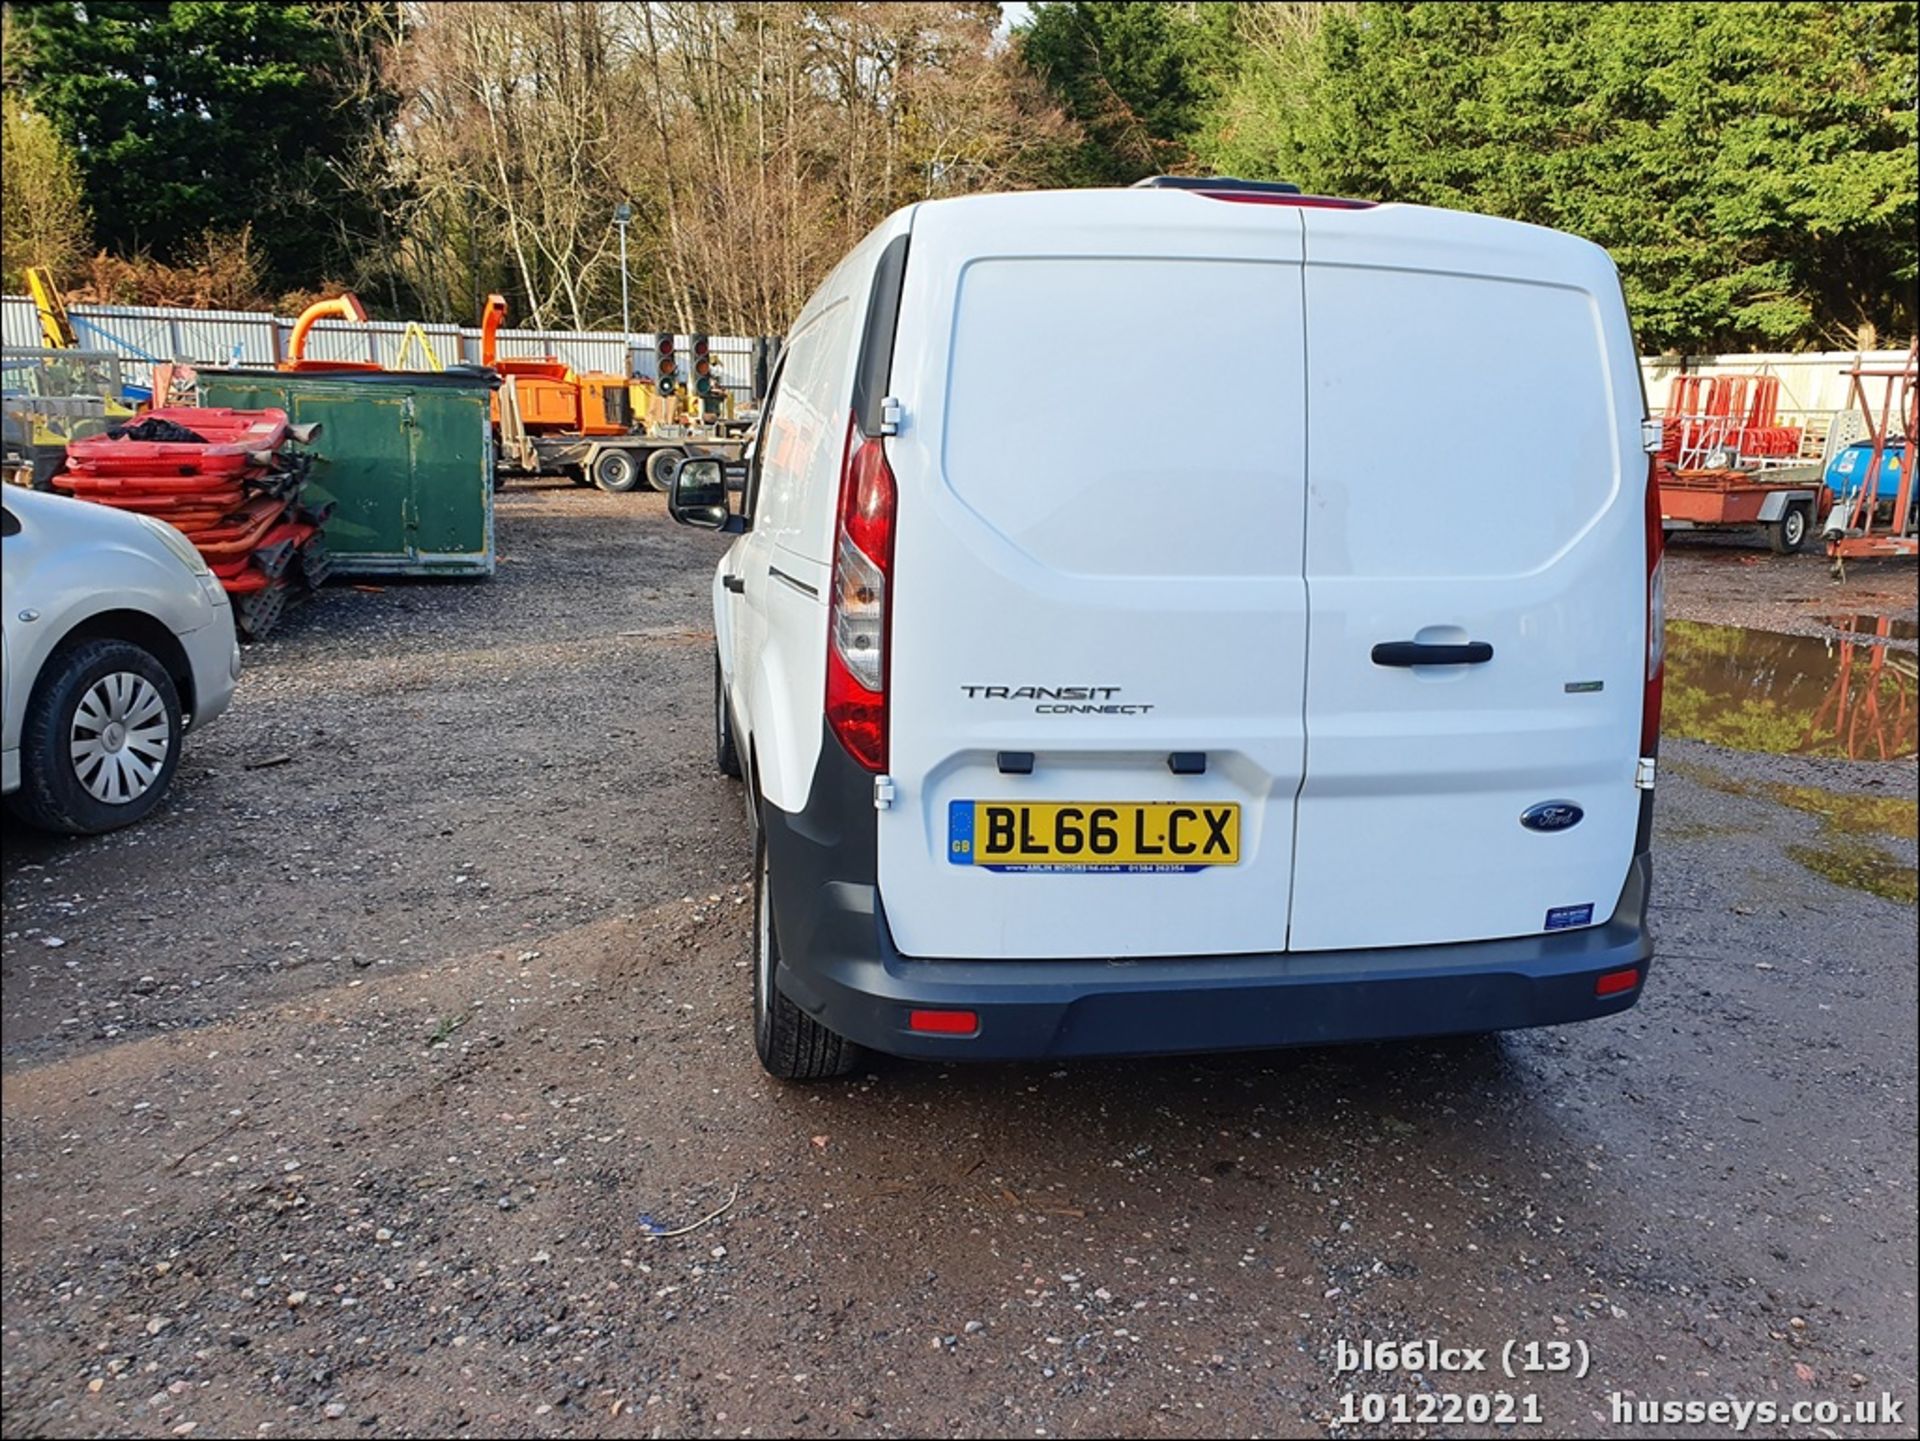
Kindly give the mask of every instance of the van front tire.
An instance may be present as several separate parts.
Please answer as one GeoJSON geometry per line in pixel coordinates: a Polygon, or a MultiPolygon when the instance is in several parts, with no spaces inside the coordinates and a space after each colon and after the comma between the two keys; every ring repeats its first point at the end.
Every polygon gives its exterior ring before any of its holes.
{"type": "Polygon", "coordinates": [[[780,961],[780,950],[772,910],[765,822],[756,827],[753,946],[753,1012],[755,1049],[766,1072],[780,1080],[820,1080],[848,1074],[860,1062],[860,1047],[822,1026],[781,993],[775,979],[780,961]]]}
{"type": "Polygon", "coordinates": [[[716,768],[723,776],[737,780],[742,778],[742,769],[719,661],[716,654],[714,665],[714,689],[716,768]]]}

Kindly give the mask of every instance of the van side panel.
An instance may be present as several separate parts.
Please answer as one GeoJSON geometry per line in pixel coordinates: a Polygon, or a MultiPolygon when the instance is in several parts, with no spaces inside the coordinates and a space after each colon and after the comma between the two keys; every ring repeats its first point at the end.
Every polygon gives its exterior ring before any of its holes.
{"type": "Polygon", "coordinates": [[[1314,212],[1307,217],[1308,507],[1305,568],[1310,613],[1306,777],[1300,796],[1290,947],[1297,951],[1428,944],[1517,936],[1605,922],[1619,901],[1633,852],[1640,797],[1634,786],[1645,661],[1644,458],[1639,449],[1640,392],[1629,330],[1612,263],[1593,245],[1552,232],[1445,212],[1386,206],[1372,211],[1314,212]],[[1399,667],[1373,663],[1372,647],[1394,641],[1491,644],[1485,664],[1399,667]],[[1540,802],[1573,802],[1581,817],[1565,830],[1530,829],[1521,817],[1540,802]]]}
{"type": "Polygon", "coordinates": [[[1182,196],[1121,192],[928,203],[916,215],[892,376],[907,413],[887,452],[899,489],[890,660],[892,806],[878,815],[878,880],[894,941],[904,955],[948,959],[1097,958],[1276,951],[1284,947],[1295,797],[1302,770],[1304,391],[1298,218],[1182,196]],[[1239,804],[1240,862],[1186,873],[1004,872],[955,861],[951,806],[966,802],[1239,804]],[[1169,388],[1164,379],[1171,359],[1201,358],[1205,384],[1169,388]],[[1205,774],[1174,775],[1171,753],[1205,752],[1205,774]],[[1032,753],[1030,775],[1002,771],[1000,752],[1032,753]]]}

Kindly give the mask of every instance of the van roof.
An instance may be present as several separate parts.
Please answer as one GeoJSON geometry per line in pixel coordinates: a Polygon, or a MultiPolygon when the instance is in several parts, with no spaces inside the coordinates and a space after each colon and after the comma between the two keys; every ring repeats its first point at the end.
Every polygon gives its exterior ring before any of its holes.
{"type": "Polygon", "coordinates": [[[1395,202],[1369,202],[1278,191],[1208,190],[1183,185],[1010,191],[920,201],[893,214],[877,229],[876,235],[972,232],[985,250],[1003,245],[1017,232],[1059,223],[1152,228],[1163,222],[1191,226],[1196,205],[1211,205],[1207,225],[1230,229],[1264,229],[1284,215],[1312,211],[1325,219],[1308,221],[1309,251],[1315,233],[1340,248],[1340,259],[1360,259],[1350,248],[1358,243],[1371,264],[1411,250],[1447,253],[1447,268],[1469,273],[1576,279],[1585,286],[1616,284],[1612,259],[1602,247],[1568,232],[1481,213],[1395,202]]]}

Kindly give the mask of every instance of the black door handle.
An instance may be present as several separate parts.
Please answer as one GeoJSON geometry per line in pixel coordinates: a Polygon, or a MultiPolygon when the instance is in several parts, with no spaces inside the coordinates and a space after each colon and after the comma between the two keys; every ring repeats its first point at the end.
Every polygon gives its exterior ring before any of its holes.
{"type": "Polygon", "coordinates": [[[722,584],[725,589],[736,594],[743,594],[745,589],[745,582],[743,577],[737,575],[729,574],[722,577],[722,584]]]}
{"type": "Polygon", "coordinates": [[[1371,652],[1371,659],[1376,666],[1407,667],[1419,665],[1455,665],[1484,663],[1493,657],[1493,649],[1490,643],[1477,641],[1457,644],[1430,644],[1410,641],[1376,643],[1371,652]]]}

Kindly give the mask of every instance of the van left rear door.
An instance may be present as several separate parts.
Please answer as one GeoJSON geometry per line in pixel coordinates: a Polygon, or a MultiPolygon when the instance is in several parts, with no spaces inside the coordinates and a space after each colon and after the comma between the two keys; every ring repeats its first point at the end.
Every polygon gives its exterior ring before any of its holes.
{"type": "Polygon", "coordinates": [[[924,205],[915,215],[892,371],[905,422],[886,447],[898,488],[889,654],[891,806],[878,815],[878,888],[896,944],[905,955],[941,958],[1090,958],[1278,952],[1286,947],[1295,796],[1302,771],[1304,426],[1300,224],[1297,212],[1161,190],[988,197],[924,205]]]}

